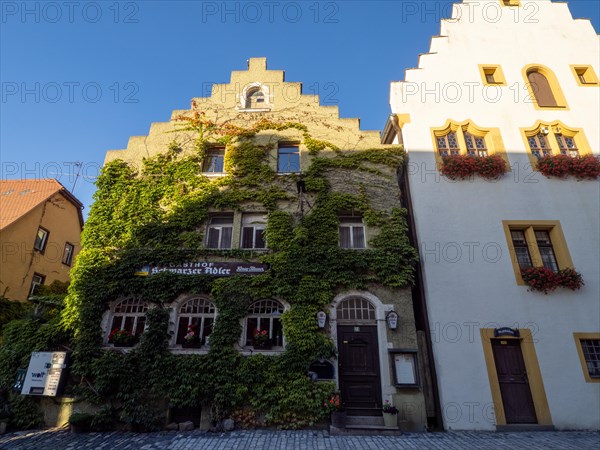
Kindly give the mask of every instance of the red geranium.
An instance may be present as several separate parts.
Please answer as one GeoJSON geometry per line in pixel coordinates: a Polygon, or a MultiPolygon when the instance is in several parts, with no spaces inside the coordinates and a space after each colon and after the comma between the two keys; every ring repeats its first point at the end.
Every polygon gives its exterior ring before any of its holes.
{"type": "Polygon", "coordinates": [[[545,267],[529,267],[531,268],[522,269],[521,274],[524,281],[529,287],[529,290],[547,293],[553,291],[559,287],[564,287],[573,290],[579,290],[584,284],[582,276],[572,268],[561,269],[557,272],[545,267]]]}
{"type": "Polygon", "coordinates": [[[488,179],[496,179],[503,175],[507,171],[505,159],[498,155],[494,155],[482,157],[467,155],[452,155],[443,158],[443,164],[439,171],[446,177],[453,180],[467,178],[473,174],[478,174],[482,177],[488,179]]]}

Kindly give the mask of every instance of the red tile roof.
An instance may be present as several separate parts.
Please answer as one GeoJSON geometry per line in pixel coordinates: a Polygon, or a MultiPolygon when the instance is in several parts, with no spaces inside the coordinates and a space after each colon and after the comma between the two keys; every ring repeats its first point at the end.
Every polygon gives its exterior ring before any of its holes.
{"type": "Polygon", "coordinates": [[[52,196],[57,193],[61,194],[78,208],[80,224],[83,226],[83,219],[81,211],[83,205],[60,183],[54,179],[25,179],[23,180],[0,180],[0,229],[4,228],[17,220],[45,201],[52,196]]]}

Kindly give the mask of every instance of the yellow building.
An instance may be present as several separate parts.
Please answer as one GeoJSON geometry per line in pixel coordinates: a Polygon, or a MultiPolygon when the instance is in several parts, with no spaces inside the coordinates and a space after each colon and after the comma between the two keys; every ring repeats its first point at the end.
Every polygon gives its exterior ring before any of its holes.
{"type": "Polygon", "coordinates": [[[24,301],[30,296],[38,285],[47,285],[55,281],[68,282],[70,269],[80,248],[80,236],[83,226],[82,205],[67,189],[54,179],[33,179],[28,180],[0,180],[0,238],[1,250],[0,295],[11,300],[24,301]]]}

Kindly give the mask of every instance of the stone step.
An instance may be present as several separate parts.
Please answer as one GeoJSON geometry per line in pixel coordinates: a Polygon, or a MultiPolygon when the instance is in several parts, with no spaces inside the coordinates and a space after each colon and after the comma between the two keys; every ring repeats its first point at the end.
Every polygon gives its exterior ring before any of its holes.
{"type": "Polygon", "coordinates": [[[330,435],[344,435],[367,436],[397,436],[403,434],[401,430],[397,427],[387,427],[383,426],[367,425],[360,426],[356,425],[347,425],[346,428],[338,428],[330,425],[330,435]]]}
{"type": "Polygon", "coordinates": [[[384,423],[383,416],[352,416],[348,415],[346,418],[346,422],[347,426],[360,426],[364,425],[375,426],[379,426],[383,427],[384,423]]]}

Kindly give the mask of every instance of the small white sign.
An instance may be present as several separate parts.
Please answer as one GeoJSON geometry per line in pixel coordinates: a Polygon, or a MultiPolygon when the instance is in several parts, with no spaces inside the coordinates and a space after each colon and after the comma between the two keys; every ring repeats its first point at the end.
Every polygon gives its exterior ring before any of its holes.
{"type": "Polygon", "coordinates": [[[414,364],[415,360],[413,354],[395,354],[394,356],[396,379],[396,384],[416,384],[416,379],[415,366],[414,364]]]}

